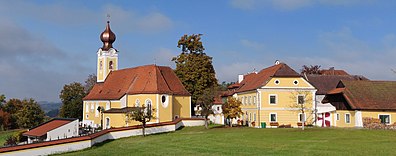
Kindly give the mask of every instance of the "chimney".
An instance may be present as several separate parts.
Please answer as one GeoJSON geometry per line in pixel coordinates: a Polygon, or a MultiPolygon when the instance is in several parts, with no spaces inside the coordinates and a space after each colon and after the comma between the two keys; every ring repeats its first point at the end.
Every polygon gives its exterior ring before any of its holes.
{"type": "Polygon", "coordinates": [[[238,75],[238,83],[241,83],[243,81],[244,77],[244,76],[245,75],[242,74],[238,75]]]}

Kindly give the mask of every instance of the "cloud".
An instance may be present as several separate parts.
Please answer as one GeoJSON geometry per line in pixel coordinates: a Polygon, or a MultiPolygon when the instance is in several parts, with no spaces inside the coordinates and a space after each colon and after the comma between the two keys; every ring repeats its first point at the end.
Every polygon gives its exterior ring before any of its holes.
{"type": "Polygon", "coordinates": [[[0,15],[6,15],[11,13],[16,19],[14,20],[25,19],[29,19],[41,22],[45,22],[57,25],[63,27],[78,27],[87,26],[91,27],[94,25],[103,24],[107,19],[106,15],[110,13],[110,19],[112,22],[112,26],[116,27],[121,32],[134,32],[155,33],[170,30],[173,26],[173,22],[169,17],[158,11],[152,11],[145,13],[140,13],[134,10],[111,4],[104,5],[97,9],[88,8],[78,4],[56,1],[44,4],[40,4],[29,1],[12,1],[10,2],[0,1],[0,15]]]}
{"type": "Polygon", "coordinates": [[[29,32],[11,21],[3,20],[0,24],[0,36],[4,36],[7,38],[0,43],[0,69],[1,76],[0,79],[0,94],[5,94],[9,98],[34,98],[37,100],[42,100],[59,101],[58,96],[63,85],[79,78],[83,77],[81,73],[85,73],[86,71],[80,62],[74,61],[71,56],[56,47],[43,37],[29,32]]]}
{"type": "Polygon", "coordinates": [[[160,65],[169,66],[174,68],[175,66],[175,64],[171,59],[179,54],[170,49],[166,48],[159,48],[154,54],[153,56],[155,57],[154,59],[156,60],[156,64],[160,65]]]}

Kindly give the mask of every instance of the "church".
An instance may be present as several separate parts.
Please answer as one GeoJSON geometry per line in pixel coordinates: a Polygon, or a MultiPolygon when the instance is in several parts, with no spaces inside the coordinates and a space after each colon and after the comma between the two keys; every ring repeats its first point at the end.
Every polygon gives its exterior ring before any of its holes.
{"type": "Polygon", "coordinates": [[[110,23],[108,20],[105,30],[101,33],[100,38],[104,45],[97,51],[97,82],[87,96],[83,100],[83,126],[100,127],[104,129],[137,125],[139,122],[127,120],[126,113],[138,107],[144,106],[148,108],[152,108],[154,117],[149,123],[155,123],[171,121],[177,118],[191,118],[191,95],[184,87],[181,82],[171,68],[166,66],[148,65],[122,69],[118,69],[118,52],[112,45],[117,38],[110,28],[110,23]]]}

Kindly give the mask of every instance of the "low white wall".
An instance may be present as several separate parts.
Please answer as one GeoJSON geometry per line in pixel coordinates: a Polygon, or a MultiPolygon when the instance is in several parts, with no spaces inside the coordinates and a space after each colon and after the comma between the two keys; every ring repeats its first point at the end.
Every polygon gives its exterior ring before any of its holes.
{"type": "MultiPolygon", "coordinates": [[[[16,155],[25,156],[30,155],[28,156],[45,155],[74,151],[80,150],[91,147],[95,144],[103,142],[103,141],[115,139],[127,137],[134,136],[142,135],[142,128],[138,129],[135,129],[110,132],[97,137],[91,140],[87,140],[70,143],[59,144],[42,147],[33,148],[10,152],[4,153],[0,153],[0,155],[16,155]]],[[[175,130],[182,126],[200,126],[204,125],[204,120],[183,120],[175,124],[152,127],[145,128],[146,134],[152,134],[170,132],[175,130]]]]}
{"type": "Polygon", "coordinates": [[[70,143],[61,144],[57,145],[49,146],[34,148],[25,150],[15,151],[4,153],[0,153],[0,155],[4,155],[23,156],[29,156],[44,155],[48,155],[52,154],[61,153],[72,151],[83,150],[83,149],[91,147],[91,140],[84,140],[86,141],[82,141],[70,143]]]}

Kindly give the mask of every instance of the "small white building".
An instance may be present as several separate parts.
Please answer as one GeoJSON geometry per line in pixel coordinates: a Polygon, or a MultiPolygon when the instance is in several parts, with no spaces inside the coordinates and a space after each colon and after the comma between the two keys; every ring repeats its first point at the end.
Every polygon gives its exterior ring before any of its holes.
{"type": "Polygon", "coordinates": [[[30,129],[26,132],[22,134],[28,137],[28,143],[39,142],[44,141],[48,141],[62,139],[79,136],[79,128],[78,119],[70,118],[55,118],[42,124],[34,128],[30,129]]]}

